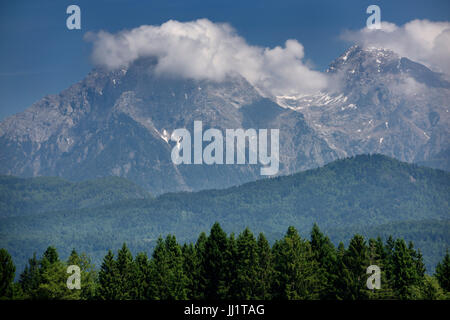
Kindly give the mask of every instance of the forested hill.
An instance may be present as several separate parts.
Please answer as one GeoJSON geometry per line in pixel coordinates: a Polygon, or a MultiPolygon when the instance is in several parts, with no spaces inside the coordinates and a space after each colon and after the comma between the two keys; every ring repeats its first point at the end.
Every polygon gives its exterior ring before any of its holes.
{"type": "Polygon", "coordinates": [[[40,177],[23,179],[11,176],[0,176],[0,217],[20,215],[29,213],[34,214],[40,212],[82,208],[87,207],[105,205],[114,202],[127,199],[144,198],[150,198],[149,194],[141,188],[130,181],[119,177],[109,177],[75,183],[56,177],[40,177]]]}
{"type": "Polygon", "coordinates": [[[450,220],[449,200],[450,190],[450,173],[405,163],[380,155],[362,155],[330,163],[324,167],[286,176],[262,180],[223,190],[214,190],[191,193],[178,193],[166,194],[153,199],[127,200],[104,206],[79,209],[71,211],[63,210],[57,212],[35,213],[22,217],[3,218],[0,227],[0,247],[8,248],[18,266],[23,266],[26,260],[34,251],[41,252],[49,245],[55,245],[64,258],[73,247],[92,256],[97,266],[108,249],[119,248],[125,241],[133,252],[149,251],[155,246],[158,235],[175,234],[180,242],[193,241],[201,231],[207,231],[215,221],[220,222],[226,232],[238,232],[247,226],[255,232],[264,232],[270,240],[280,238],[288,226],[294,226],[306,237],[315,221],[324,232],[332,231],[334,241],[346,240],[343,230],[351,228],[367,232],[388,224],[396,226],[392,232],[393,236],[404,236],[407,241],[421,239],[423,255],[429,270],[444,256],[446,247],[450,242],[448,228],[440,226],[445,220],[450,220]],[[428,221],[427,228],[420,228],[422,220],[428,221]]]}

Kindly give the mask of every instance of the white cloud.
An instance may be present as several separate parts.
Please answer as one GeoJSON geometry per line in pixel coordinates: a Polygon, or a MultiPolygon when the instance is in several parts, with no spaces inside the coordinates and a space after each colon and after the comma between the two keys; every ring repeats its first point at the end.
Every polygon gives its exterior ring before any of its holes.
{"type": "Polygon", "coordinates": [[[238,35],[230,25],[214,23],[206,19],[201,19],[184,23],[171,20],[159,26],[151,26],[147,25],[113,34],[106,32],[88,33],[86,39],[93,42],[93,58],[94,62],[112,69],[128,65],[138,58],[152,56],[157,58],[156,72],[163,74],[170,74],[192,79],[207,79],[219,81],[230,75],[239,74],[267,95],[286,95],[315,92],[326,87],[327,79],[325,75],[319,72],[312,70],[303,62],[304,52],[303,46],[297,40],[287,40],[284,47],[278,46],[272,49],[249,45],[243,38],[238,35]]]}
{"type": "Polygon", "coordinates": [[[342,35],[343,39],[353,42],[356,42],[364,46],[370,46],[387,48],[392,50],[403,56],[424,64],[436,71],[444,72],[450,75],[450,22],[434,22],[427,20],[413,20],[401,26],[386,22],[382,22],[382,28],[378,30],[365,28],[357,31],[347,31],[342,35]]]}

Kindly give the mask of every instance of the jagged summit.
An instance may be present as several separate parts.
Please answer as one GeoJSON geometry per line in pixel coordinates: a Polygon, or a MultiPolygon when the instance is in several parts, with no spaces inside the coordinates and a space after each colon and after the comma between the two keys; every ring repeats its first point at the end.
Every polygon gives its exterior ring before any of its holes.
{"type": "Polygon", "coordinates": [[[95,68],[84,79],[58,94],[45,97],[23,112],[0,122],[0,173],[21,176],[60,176],[74,181],[114,175],[128,178],[155,194],[171,191],[227,187],[260,178],[258,166],[245,165],[217,166],[175,166],[169,157],[174,143],[169,138],[174,128],[192,128],[194,120],[201,120],[205,126],[223,130],[229,128],[278,128],[280,132],[280,175],[319,166],[338,158],[364,153],[381,153],[404,161],[421,163],[450,170],[449,158],[450,124],[449,114],[450,86],[441,75],[420,64],[399,56],[390,50],[353,46],[331,63],[328,72],[336,87],[313,95],[279,96],[272,100],[264,97],[242,77],[234,76],[221,81],[197,80],[158,75],[153,69],[155,64],[151,59],[138,59],[128,66],[114,70],[95,68]]]}

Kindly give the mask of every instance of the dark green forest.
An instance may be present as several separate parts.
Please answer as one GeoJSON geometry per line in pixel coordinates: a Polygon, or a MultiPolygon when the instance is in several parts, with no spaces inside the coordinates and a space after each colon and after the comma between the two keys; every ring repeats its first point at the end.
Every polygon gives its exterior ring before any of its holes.
{"type": "Polygon", "coordinates": [[[115,255],[110,249],[104,258],[99,269],[95,268],[86,254],[79,254],[73,249],[67,261],[61,261],[55,247],[48,247],[39,259],[34,253],[18,280],[14,282],[15,267],[11,257],[5,249],[0,249],[0,299],[18,299],[49,300],[58,299],[115,300],[222,300],[228,299],[251,300],[328,300],[395,299],[410,300],[414,299],[431,300],[450,299],[450,257],[448,252],[438,264],[434,276],[427,275],[420,250],[416,250],[412,242],[407,244],[404,240],[390,237],[385,243],[379,238],[366,241],[362,235],[354,235],[346,248],[342,242],[336,248],[328,237],[314,224],[309,239],[302,238],[294,227],[289,227],[285,235],[271,246],[262,232],[257,237],[247,228],[238,235],[226,234],[216,222],[212,227],[209,234],[201,233],[195,243],[178,244],[175,235],[168,235],[164,240],[161,236],[149,258],[146,252],[140,252],[135,257],[124,243],[115,255]],[[69,265],[79,265],[81,272],[81,289],[68,289],[66,283],[69,275],[66,271],[69,265]],[[380,288],[368,289],[367,282],[369,275],[366,271],[371,264],[380,267],[380,288]]]}
{"type": "Polygon", "coordinates": [[[381,155],[362,155],[333,162],[323,167],[291,175],[261,180],[222,190],[170,193],[153,198],[133,183],[121,178],[108,178],[76,183],[68,182],[58,178],[38,178],[22,179],[11,177],[0,178],[0,246],[8,250],[15,262],[18,270],[22,270],[33,252],[43,252],[49,245],[53,245],[64,259],[68,258],[73,247],[89,255],[95,265],[100,265],[103,258],[110,248],[119,248],[125,241],[133,254],[157,247],[159,235],[175,234],[180,243],[195,242],[199,233],[209,230],[215,221],[220,221],[222,227],[227,233],[238,232],[248,227],[257,234],[263,232],[271,244],[282,237],[288,226],[294,226],[302,237],[307,237],[314,223],[318,224],[336,246],[342,241],[346,246],[354,234],[360,234],[367,238],[381,237],[384,242],[390,235],[413,242],[423,252],[423,259],[429,274],[433,273],[436,265],[442,258],[450,243],[450,173],[406,163],[381,155]]]}

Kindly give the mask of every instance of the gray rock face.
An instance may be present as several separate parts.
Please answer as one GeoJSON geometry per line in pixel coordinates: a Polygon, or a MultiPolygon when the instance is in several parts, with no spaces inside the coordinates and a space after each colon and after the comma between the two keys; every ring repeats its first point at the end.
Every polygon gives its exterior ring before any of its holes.
{"type": "Polygon", "coordinates": [[[193,121],[202,120],[204,130],[211,127],[221,129],[224,134],[226,129],[241,128],[279,128],[288,125],[280,134],[282,164],[279,173],[291,172],[325,163],[336,158],[336,154],[306,123],[302,115],[295,111],[282,108],[274,102],[263,97],[241,76],[232,77],[220,83],[159,77],[152,70],[154,64],[151,59],[141,59],[126,69],[111,72],[99,69],[94,70],[83,80],[58,95],[45,97],[26,110],[3,121],[0,126],[0,155],[1,173],[22,176],[60,176],[72,180],[81,180],[114,175],[130,178],[154,194],[172,191],[227,187],[260,178],[260,165],[173,165],[170,154],[175,142],[169,141],[173,129],[186,127],[193,134],[193,121]]]}
{"type": "Polygon", "coordinates": [[[442,169],[449,170],[450,85],[443,75],[433,72],[424,66],[402,57],[389,50],[373,48],[363,49],[355,45],[333,62],[327,71],[331,76],[336,86],[335,90],[318,94],[313,96],[277,97],[279,104],[302,113],[310,126],[342,157],[365,153],[379,153],[391,156],[403,161],[415,162],[442,169]]]}
{"type": "Polygon", "coordinates": [[[212,127],[222,130],[236,128],[280,128],[280,174],[285,174],[322,165],[338,158],[363,153],[381,153],[411,162],[418,162],[449,170],[449,83],[440,75],[420,65],[386,50],[353,47],[330,65],[328,72],[337,84],[333,91],[304,96],[265,98],[242,77],[233,76],[220,83],[215,82],[168,78],[155,75],[153,59],[139,59],[126,69],[111,71],[95,69],[83,80],[57,95],[48,96],[37,102],[24,112],[8,118],[0,124],[0,173],[21,176],[60,176],[74,181],[114,175],[130,178],[154,194],[172,191],[227,187],[260,178],[260,165],[173,165],[170,154],[174,144],[170,139],[173,129],[185,127],[193,133],[193,121],[202,120],[204,129],[212,127]]]}

